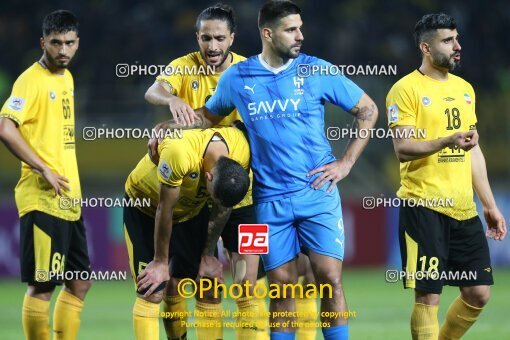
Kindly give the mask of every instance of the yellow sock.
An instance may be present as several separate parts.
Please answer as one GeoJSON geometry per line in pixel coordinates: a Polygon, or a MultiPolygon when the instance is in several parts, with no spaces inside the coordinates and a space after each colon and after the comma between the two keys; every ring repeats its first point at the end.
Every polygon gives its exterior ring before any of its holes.
{"type": "Polygon", "coordinates": [[[195,308],[196,324],[197,340],[210,340],[223,339],[223,335],[222,320],[221,315],[222,311],[221,304],[214,304],[198,301],[197,300],[195,308]]]}
{"type": "Polygon", "coordinates": [[[163,302],[163,311],[170,317],[164,317],[163,322],[165,327],[167,338],[172,340],[175,339],[187,339],[187,330],[185,324],[187,320],[187,308],[185,299],[181,295],[174,296],[164,297],[163,302]]]}
{"type": "Polygon", "coordinates": [[[133,321],[135,336],[136,339],[141,340],[155,340],[159,339],[159,304],[149,302],[138,297],[137,296],[133,309],[133,321]]]}
{"type": "Polygon", "coordinates": [[[49,340],[50,338],[49,316],[50,302],[26,295],[25,295],[22,308],[22,321],[25,337],[28,340],[49,340]]]}
{"type": "Polygon", "coordinates": [[[83,308],[83,301],[74,295],[62,289],[59,294],[55,304],[53,316],[54,340],[72,340],[76,339],[80,325],[80,315],[83,308]]]}
{"type": "MultiPolygon", "coordinates": [[[[260,299],[254,299],[258,306],[258,318],[257,325],[258,331],[257,335],[256,340],[269,340],[270,338],[269,320],[268,313],[268,308],[266,302],[264,298],[260,299]]],[[[257,284],[263,285],[261,284],[267,285],[265,278],[257,280],[257,284]]]]}
{"type": "Polygon", "coordinates": [[[310,326],[318,320],[313,316],[317,315],[317,303],[316,299],[312,298],[309,299],[305,298],[295,298],[296,311],[303,315],[297,318],[297,322],[307,323],[309,326],[307,327],[305,326],[297,328],[296,333],[296,340],[315,340],[317,333],[317,327],[312,327],[310,326]]]}
{"type": "Polygon", "coordinates": [[[483,309],[472,306],[463,301],[460,296],[453,301],[448,310],[446,316],[445,321],[441,328],[439,338],[446,340],[460,339],[465,333],[474,323],[483,309]]]}
{"type": "Polygon", "coordinates": [[[236,299],[237,309],[239,313],[237,319],[236,317],[236,322],[240,324],[245,325],[245,327],[235,327],[236,339],[240,340],[245,339],[257,339],[258,329],[258,322],[259,311],[257,301],[252,296],[251,298],[245,297],[240,298],[236,299]]]}
{"type": "Polygon", "coordinates": [[[411,328],[412,338],[415,340],[434,340],[438,339],[439,327],[437,318],[438,306],[428,305],[420,303],[415,303],[411,318],[411,328]]]}

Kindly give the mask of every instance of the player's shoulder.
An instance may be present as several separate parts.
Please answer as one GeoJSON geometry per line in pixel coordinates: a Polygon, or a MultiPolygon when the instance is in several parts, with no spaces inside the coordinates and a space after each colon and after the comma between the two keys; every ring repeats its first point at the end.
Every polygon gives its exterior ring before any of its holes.
{"type": "Polygon", "coordinates": [[[231,51],[232,59],[232,64],[236,64],[240,62],[245,61],[247,58],[243,56],[231,51]]]}
{"type": "Polygon", "coordinates": [[[314,56],[308,55],[304,53],[300,53],[296,60],[298,64],[302,64],[321,65],[327,65],[331,64],[331,63],[327,61],[316,56],[314,56]]]}
{"type": "Polygon", "coordinates": [[[401,78],[396,82],[394,83],[389,92],[390,93],[398,91],[398,92],[403,91],[412,91],[416,88],[419,88],[421,80],[424,75],[419,72],[418,70],[414,70],[414,71],[401,78]]]}
{"type": "Polygon", "coordinates": [[[17,79],[17,82],[22,82],[26,83],[39,82],[43,80],[47,73],[45,68],[38,62],[35,62],[22,73],[21,73],[17,79]]]}
{"type": "Polygon", "coordinates": [[[180,57],[179,57],[175,59],[170,62],[171,65],[175,66],[179,65],[180,66],[187,66],[200,65],[202,59],[199,51],[196,51],[180,57]]]}
{"type": "Polygon", "coordinates": [[[449,80],[453,82],[456,86],[463,87],[467,90],[474,92],[472,85],[467,81],[461,77],[451,73],[449,73],[449,80]]]}

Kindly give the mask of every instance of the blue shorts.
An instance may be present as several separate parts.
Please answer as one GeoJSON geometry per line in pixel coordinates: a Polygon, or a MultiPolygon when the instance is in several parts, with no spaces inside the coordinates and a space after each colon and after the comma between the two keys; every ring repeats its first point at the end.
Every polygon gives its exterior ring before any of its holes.
{"type": "Polygon", "coordinates": [[[294,259],[299,253],[302,247],[320,254],[343,260],[344,252],[344,231],[340,197],[337,187],[329,193],[325,192],[331,183],[327,183],[323,187],[317,190],[308,187],[289,198],[256,204],[255,207],[257,223],[269,224],[269,253],[261,255],[265,271],[274,269],[294,259]]]}

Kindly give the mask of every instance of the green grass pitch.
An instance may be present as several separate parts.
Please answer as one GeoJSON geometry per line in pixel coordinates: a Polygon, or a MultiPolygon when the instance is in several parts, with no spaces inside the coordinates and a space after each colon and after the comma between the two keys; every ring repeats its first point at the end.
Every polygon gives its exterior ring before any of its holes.
{"type": "MultiPolygon", "coordinates": [[[[350,311],[356,312],[356,317],[350,319],[350,338],[355,340],[360,339],[410,339],[409,320],[413,302],[413,291],[403,289],[401,283],[385,283],[383,269],[347,269],[344,274],[344,285],[350,311]]],[[[133,339],[131,314],[134,297],[133,285],[131,281],[124,282],[96,282],[87,297],[83,313],[79,339],[99,339],[118,340],[133,339]]],[[[476,324],[463,339],[467,340],[490,339],[510,339],[510,322],[508,322],[508,304],[510,300],[510,270],[495,270],[496,285],[492,287],[492,298],[476,324]]],[[[1,316],[0,321],[0,339],[23,339],[21,322],[21,305],[25,289],[24,285],[16,281],[0,281],[1,316]]],[[[439,313],[439,320],[442,321],[449,304],[459,293],[456,287],[445,287],[439,313]]],[[[224,329],[225,340],[235,339],[232,329],[224,329]]],[[[227,300],[223,307],[234,311],[236,307],[232,300],[227,300]]],[[[188,339],[196,339],[192,329],[188,334],[188,339]]],[[[165,339],[162,324],[160,330],[160,339],[165,339]]],[[[319,329],[317,339],[323,339],[319,329]]],[[[194,303],[189,299],[189,308],[194,303]]]]}

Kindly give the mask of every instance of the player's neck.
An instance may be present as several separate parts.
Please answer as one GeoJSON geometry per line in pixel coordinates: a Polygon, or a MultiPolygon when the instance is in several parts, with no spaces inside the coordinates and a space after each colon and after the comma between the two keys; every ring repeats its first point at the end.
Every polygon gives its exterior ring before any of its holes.
{"type": "Polygon", "coordinates": [[[207,172],[211,172],[212,169],[221,156],[228,157],[228,148],[223,140],[217,141],[213,141],[211,140],[205,151],[203,159],[204,159],[203,164],[202,170],[203,173],[207,172]]]}
{"type": "Polygon", "coordinates": [[[50,72],[54,74],[63,75],[65,72],[65,68],[60,68],[56,67],[49,62],[47,60],[44,55],[40,58],[39,62],[42,66],[49,70],[50,72]]]}
{"type": "Polygon", "coordinates": [[[280,56],[276,55],[272,53],[267,49],[263,48],[261,55],[263,61],[270,66],[275,69],[277,69],[284,65],[288,62],[290,58],[284,58],[280,56]]]}
{"type": "Polygon", "coordinates": [[[420,72],[425,75],[433,79],[440,81],[447,81],[448,79],[448,69],[435,67],[430,63],[423,61],[419,69],[420,72]]]}

